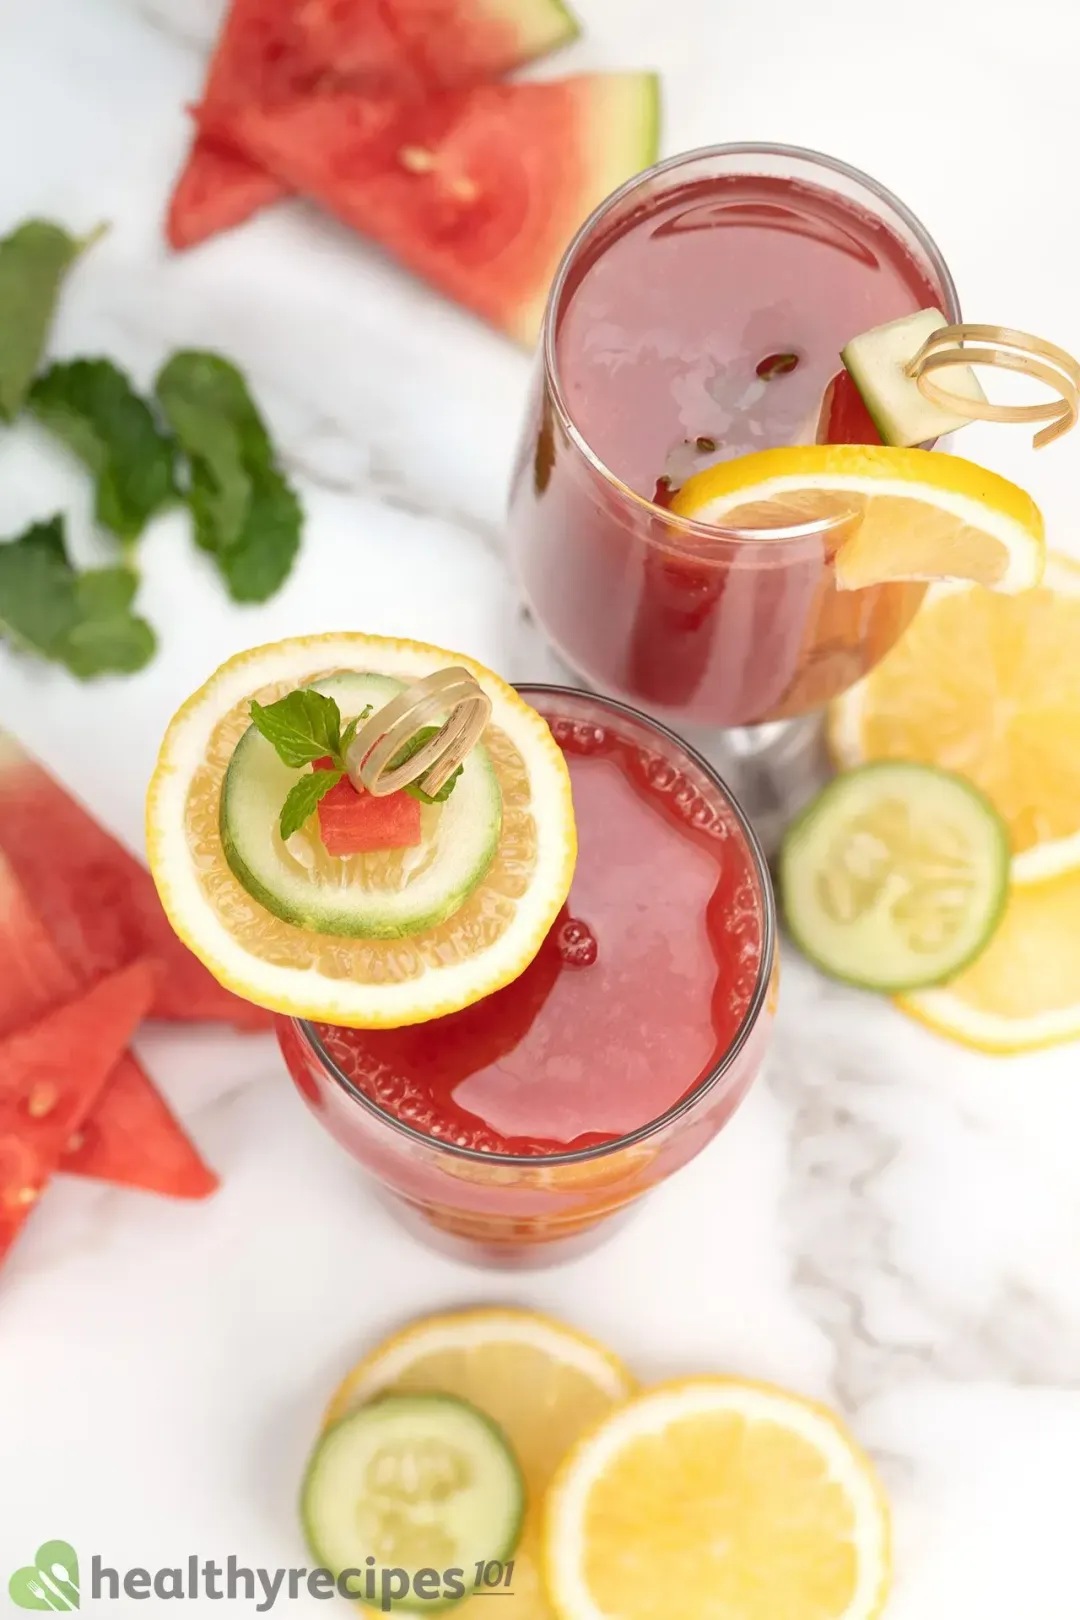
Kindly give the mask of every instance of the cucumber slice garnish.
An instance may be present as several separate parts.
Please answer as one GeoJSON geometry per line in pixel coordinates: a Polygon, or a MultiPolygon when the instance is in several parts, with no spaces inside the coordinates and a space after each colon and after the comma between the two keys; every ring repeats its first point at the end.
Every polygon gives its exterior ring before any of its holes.
{"type": "Polygon", "coordinates": [[[345,1570],[358,1572],[349,1582],[350,1596],[383,1607],[383,1573],[403,1572],[408,1579],[408,1592],[400,1578],[393,1583],[394,1609],[428,1612],[459,1600],[474,1585],[476,1565],[507,1561],[518,1542],[525,1505],[524,1483],[515,1458],[499,1427],[467,1402],[445,1395],[387,1396],[357,1409],[322,1434],[310,1460],[301,1493],[301,1520],[313,1557],[339,1580],[345,1570]],[[416,1577],[422,1570],[429,1578],[418,1592],[416,1577]],[[463,1591],[444,1576],[456,1571],[463,1591]]]}
{"type": "Polygon", "coordinates": [[[836,777],[789,828],[778,863],[781,897],[789,930],[804,953],[828,975],[862,987],[896,994],[932,985],[953,976],[983,950],[999,924],[1006,898],[1010,853],[1007,827],[987,799],[964,779],[934,767],[905,762],[877,762],[836,777]]]}
{"type": "MultiPolygon", "coordinates": [[[[422,809],[422,845],[398,852],[389,877],[386,862],[362,855],[339,858],[328,856],[319,844],[315,821],[284,844],[277,829],[280,809],[300,773],[285,765],[253,724],[237,744],[222,786],[220,828],[224,853],[236,878],[250,895],[275,916],[305,929],[355,938],[396,939],[432,928],[457,911],[488,870],[498,845],[502,819],[502,793],[487,750],[480,744],[471,750],[452,794],[444,803],[422,809]]],[[[344,722],[370,706],[381,709],[403,688],[403,683],[377,673],[341,673],[312,684],[337,701],[344,722]]]]}
{"type": "MultiPolygon", "coordinates": [[[[928,443],[968,424],[972,418],[942,408],[926,399],[905,369],[931,334],[949,324],[941,311],[930,308],[869,330],[852,339],[841,352],[841,360],[851,376],[885,445],[915,447],[928,443]]],[[[985,403],[986,396],[972,368],[949,366],[948,392],[985,403]]]]}

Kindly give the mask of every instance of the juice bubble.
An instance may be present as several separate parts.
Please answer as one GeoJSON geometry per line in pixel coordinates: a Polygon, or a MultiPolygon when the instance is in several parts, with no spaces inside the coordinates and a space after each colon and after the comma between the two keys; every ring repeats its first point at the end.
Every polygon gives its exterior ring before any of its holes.
{"type": "Polygon", "coordinates": [[[557,948],[562,959],[566,965],[574,967],[590,967],[596,962],[598,955],[598,943],[588,925],[577,919],[570,918],[560,926],[556,939],[557,948]]]}
{"type": "Polygon", "coordinates": [[[690,778],[680,771],[668,760],[645,749],[638,749],[635,755],[635,763],[650,790],[664,797],[679,817],[704,834],[719,841],[727,839],[730,833],[730,820],[720,808],[705,797],[690,778]]]}
{"type": "Polygon", "coordinates": [[[604,749],[608,741],[607,731],[601,726],[587,722],[556,718],[549,722],[552,735],[563,751],[580,755],[587,755],[604,749]]]}

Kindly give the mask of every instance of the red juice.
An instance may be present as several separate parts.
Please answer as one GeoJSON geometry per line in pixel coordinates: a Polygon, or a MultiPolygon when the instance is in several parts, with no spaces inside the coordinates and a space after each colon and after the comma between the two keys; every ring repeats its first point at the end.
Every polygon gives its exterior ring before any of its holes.
{"type": "MultiPolygon", "coordinates": [[[[421,1166],[391,1152],[371,1135],[370,1120],[352,1105],[347,1143],[441,1230],[480,1241],[487,1249],[548,1242],[587,1227],[674,1169],[714,1135],[733,1111],[757,1070],[769,1017],[763,999],[772,964],[770,905],[761,859],[713,773],[666,734],[631,713],[579,694],[532,690],[525,695],[546,715],[570,765],[579,838],[578,864],[569,902],[532,964],[516,982],[471,1008],[427,1024],[395,1030],[362,1031],[319,1027],[315,1040],[345,1085],[430,1144],[433,1156],[421,1166]],[[657,1125],[695,1093],[702,1095],[683,1115],[657,1125]],[[469,1156],[448,1162],[440,1147],[469,1156]]],[[[286,1050],[301,1090],[320,1108],[329,1100],[322,1067],[309,1061],[300,1073],[300,1042],[286,1050]]],[[[341,1124],[340,1088],[329,1099],[341,1124]]]]}
{"type": "Polygon", "coordinates": [[[838,530],[791,539],[745,538],[665,517],[662,496],[705,465],[767,447],[815,441],[825,394],[847,340],[862,330],[933,304],[957,319],[952,283],[931,241],[900,205],[862,177],[810,154],[722,149],[665,166],[633,184],[600,211],[572,248],[549,304],[542,371],[511,495],[511,535],[526,595],[560,654],[591,683],[677,720],[700,725],[751,725],[808,712],[841,692],[882,657],[916,612],[925,587],[897,583],[851,593],[837,591],[832,563],[838,530]]]}

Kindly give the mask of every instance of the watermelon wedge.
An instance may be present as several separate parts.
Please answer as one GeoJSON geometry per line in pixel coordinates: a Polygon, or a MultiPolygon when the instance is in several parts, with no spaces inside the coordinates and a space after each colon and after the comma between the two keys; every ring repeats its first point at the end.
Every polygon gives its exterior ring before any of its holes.
{"type": "Polygon", "coordinates": [[[311,64],[330,69],[339,80],[350,80],[352,88],[401,90],[409,87],[410,70],[418,90],[464,86],[500,78],[525,63],[549,53],[577,37],[579,23],[559,0],[430,0],[396,0],[381,8],[368,0],[305,0],[296,21],[301,50],[311,64]]]}
{"type": "Polygon", "coordinates": [[[128,1052],[114,1069],[91,1114],[69,1141],[58,1168],[64,1172],[184,1200],[201,1200],[215,1192],[220,1184],[135,1058],[128,1052]]]}
{"type": "Polygon", "coordinates": [[[114,839],[6,734],[0,734],[0,848],[61,956],[83,986],[144,956],[158,961],[164,968],[150,1016],[181,1021],[221,1021],[246,1029],[269,1029],[271,1016],[225,991],[172,933],[147,870],[114,839]]]}
{"type": "MultiPolygon", "coordinates": [[[[371,91],[416,95],[437,88],[469,84],[524,64],[574,37],[578,26],[560,0],[304,0],[233,0],[203,87],[203,108],[221,109],[298,94],[333,80],[371,91]]],[[[169,204],[166,233],[173,248],[184,249],[245,220],[289,189],[224,142],[199,133],[169,204]]]]}
{"type": "Polygon", "coordinates": [[[537,337],[549,285],[565,247],[591,210],[617,186],[657,157],[659,84],[652,73],[615,73],[540,83],[494,84],[433,95],[423,101],[331,90],[205,116],[206,131],[236,144],[272,173],[393,253],[400,261],[444,292],[527,345],[537,337]]]}
{"type": "Polygon", "coordinates": [[[0,1259],[5,1255],[60,1162],[68,1142],[95,1105],[128,1042],[148,1012],[155,993],[155,969],[141,961],[107,977],[88,992],[0,1042],[0,1259]]]}
{"type": "MultiPolygon", "coordinates": [[[[133,1054],[121,1054],[78,1137],[67,1144],[58,1167],[66,1172],[180,1198],[204,1198],[217,1188],[218,1178],[209,1170],[133,1054]]],[[[0,1041],[76,997],[80,986],[76,975],[63,960],[6,861],[0,855],[0,1041]]]]}
{"type": "Polygon", "coordinates": [[[169,242],[175,249],[183,249],[240,224],[285,194],[283,186],[245,157],[205,136],[198,135],[170,200],[166,231],[169,242]]]}

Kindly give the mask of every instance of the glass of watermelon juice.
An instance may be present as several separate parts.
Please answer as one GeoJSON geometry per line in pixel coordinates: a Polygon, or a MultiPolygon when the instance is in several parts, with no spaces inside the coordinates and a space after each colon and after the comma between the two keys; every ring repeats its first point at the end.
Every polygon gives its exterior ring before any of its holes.
{"type": "Polygon", "coordinates": [[[763,1058],[776,994],[774,907],[765,860],[748,823],[711,766],[671,732],[619,703],[570,689],[529,685],[518,691],[549,723],[569,765],[580,844],[571,896],[533,963],[514,983],[457,1014],[399,1029],[359,1030],[281,1019],[280,1040],[292,1076],[305,1101],[336,1139],[380,1181],[399,1213],[438,1246],[488,1264],[547,1264],[590,1243],[605,1222],[698,1154],[726,1123],[752,1083],[763,1058]]]}
{"type": "Polygon", "coordinates": [[[549,296],[536,389],[511,490],[510,539],[527,600],[564,663],[594,688],[629,700],[687,731],[729,729],[717,755],[755,821],[762,792],[746,762],[796,753],[794,731],[806,746],[815,727],[792,727],[854,683],[887,652],[918,610],[926,586],[906,581],[841,592],[831,563],[843,528],[835,519],[771,533],[720,529],[679,518],[663,509],[667,493],[711,462],[771,447],[804,443],[881,441],[839,364],[844,343],[871,327],[935,305],[951,323],[961,319],[952,279],[930,235],[898,200],[858,170],[813,152],[781,146],[735,145],[700,151],[659,164],[617,191],[592,216],[569,248],[549,296]]]}

